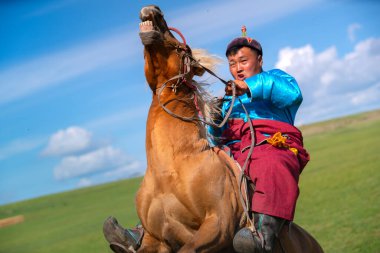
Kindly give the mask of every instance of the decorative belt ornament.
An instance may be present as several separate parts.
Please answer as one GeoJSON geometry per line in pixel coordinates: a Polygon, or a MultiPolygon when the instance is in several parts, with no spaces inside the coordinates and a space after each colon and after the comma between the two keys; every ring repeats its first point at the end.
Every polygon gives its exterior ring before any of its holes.
{"type": "Polygon", "coordinates": [[[267,142],[273,146],[275,147],[288,149],[294,153],[296,155],[298,155],[298,151],[296,148],[292,148],[289,144],[286,143],[287,138],[286,135],[282,135],[282,133],[281,132],[277,132],[271,137],[267,139],[267,142]]]}

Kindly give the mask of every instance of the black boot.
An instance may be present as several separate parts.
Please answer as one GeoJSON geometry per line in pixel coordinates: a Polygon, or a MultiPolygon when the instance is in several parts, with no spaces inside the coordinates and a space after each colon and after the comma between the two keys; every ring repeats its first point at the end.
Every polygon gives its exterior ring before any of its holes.
{"type": "Polygon", "coordinates": [[[276,239],[278,236],[286,220],[276,217],[264,214],[256,213],[254,213],[255,226],[257,229],[259,233],[261,233],[264,241],[263,246],[264,251],[262,252],[272,252],[274,249],[276,239]]]}
{"type": "Polygon", "coordinates": [[[130,229],[125,229],[120,225],[118,224],[117,220],[113,217],[108,217],[104,223],[103,228],[103,232],[106,239],[109,243],[112,250],[117,253],[134,253],[140,246],[141,241],[144,233],[144,231],[141,225],[137,225],[136,228],[130,229]]]}
{"type": "Polygon", "coordinates": [[[240,229],[235,236],[233,241],[233,245],[236,252],[241,253],[271,253],[274,249],[275,241],[285,221],[284,219],[279,218],[272,216],[258,213],[254,213],[255,228],[258,234],[254,234],[250,229],[246,228],[240,229]]]}

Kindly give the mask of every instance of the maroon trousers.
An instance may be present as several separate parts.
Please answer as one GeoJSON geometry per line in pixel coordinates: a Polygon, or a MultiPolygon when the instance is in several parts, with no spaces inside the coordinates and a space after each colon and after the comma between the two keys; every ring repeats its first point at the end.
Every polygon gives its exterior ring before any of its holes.
{"type": "MultiPolygon", "coordinates": [[[[298,182],[300,173],[309,160],[309,155],[303,147],[303,141],[301,132],[295,127],[287,123],[271,120],[252,120],[255,130],[254,132],[256,145],[250,158],[245,172],[251,179],[255,185],[255,190],[252,200],[252,211],[266,214],[282,218],[288,220],[293,220],[297,200],[299,193],[298,182]],[[286,144],[298,150],[298,154],[293,153],[289,148],[282,148],[273,146],[264,140],[278,132],[287,136],[286,144]]],[[[229,126],[228,129],[224,131],[222,136],[228,141],[235,140],[241,140],[227,146],[229,146],[234,157],[242,167],[249,152],[249,147],[251,144],[251,137],[249,123],[239,119],[232,119],[228,122],[229,126]]]]}

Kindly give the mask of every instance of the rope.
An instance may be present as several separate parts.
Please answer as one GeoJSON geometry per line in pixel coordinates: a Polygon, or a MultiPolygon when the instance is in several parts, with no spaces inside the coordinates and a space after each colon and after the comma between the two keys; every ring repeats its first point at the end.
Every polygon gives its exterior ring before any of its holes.
{"type": "MultiPolygon", "coordinates": [[[[232,112],[232,107],[230,107],[225,116],[223,120],[220,124],[216,124],[212,122],[202,119],[198,117],[187,117],[178,115],[174,113],[170,110],[162,103],[160,98],[163,91],[167,86],[169,82],[177,79],[177,84],[170,86],[175,90],[180,83],[186,82],[185,76],[190,72],[190,68],[185,68],[188,70],[184,73],[180,73],[164,82],[158,90],[157,94],[159,103],[162,108],[170,115],[178,119],[188,122],[198,121],[210,126],[219,128],[223,127],[226,123],[229,117],[232,112]]],[[[184,62],[182,60],[183,58],[188,57],[193,61],[189,64],[194,64],[194,62],[198,64],[209,73],[214,76],[226,85],[231,84],[232,88],[232,97],[231,104],[234,104],[236,97],[236,84],[232,81],[226,81],[219,77],[213,72],[196,61],[192,56],[185,52],[183,52],[181,56],[181,65],[180,69],[183,69],[184,62]]],[[[187,85],[190,87],[192,86],[187,85]]]]}
{"type": "Polygon", "coordinates": [[[238,182],[239,184],[239,194],[241,203],[244,209],[244,211],[246,215],[247,222],[249,225],[249,227],[254,233],[257,232],[254,225],[254,221],[250,218],[249,213],[249,202],[248,197],[249,195],[248,190],[248,186],[247,177],[246,177],[244,172],[248,165],[249,160],[253,152],[256,140],[255,141],[254,129],[252,121],[250,119],[249,114],[239,97],[239,101],[247,117],[247,119],[249,123],[251,138],[251,143],[249,148],[249,152],[246,158],[240,173],[238,182]],[[242,186],[246,189],[243,191],[242,186]],[[243,197],[243,192],[244,192],[244,196],[243,197]]]}

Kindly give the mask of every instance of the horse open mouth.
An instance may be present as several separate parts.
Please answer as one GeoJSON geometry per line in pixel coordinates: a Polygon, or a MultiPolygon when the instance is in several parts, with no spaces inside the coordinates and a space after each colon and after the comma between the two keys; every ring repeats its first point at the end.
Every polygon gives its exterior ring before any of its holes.
{"type": "Polygon", "coordinates": [[[147,21],[142,22],[139,24],[140,32],[143,32],[141,33],[146,32],[147,32],[155,30],[153,24],[153,22],[149,20],[147,21]]]}
{"type": "Polygon", "coordinates": [[[169,30],[165,20],[161,11],[158,6],[153,5],[149,5],[141,9],[140,14],[140,20],[142,21],[139,25],[140,32],[139,34],[142,42],[145,46],[163,42],[164,38],[164,34],[169,30]]]}
{"type": "Polygon", "coordinates": [[[163,42],[163,34],[156,29],[153,23],[154,22],[147,20],[149,21],[144,21],[139,24],[140,31],[139,35],[144,46],[147,46],[155,44],[162,44],[163,42]]]}

